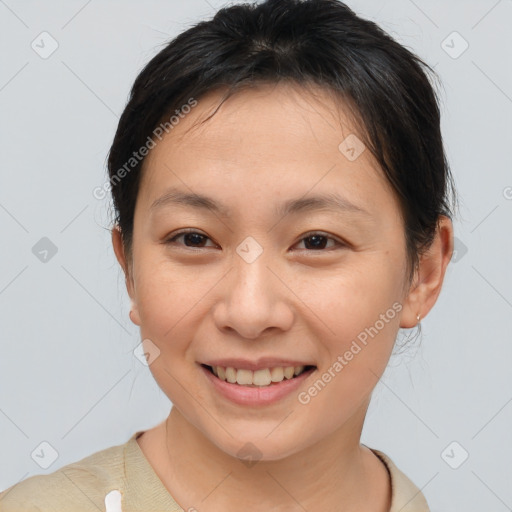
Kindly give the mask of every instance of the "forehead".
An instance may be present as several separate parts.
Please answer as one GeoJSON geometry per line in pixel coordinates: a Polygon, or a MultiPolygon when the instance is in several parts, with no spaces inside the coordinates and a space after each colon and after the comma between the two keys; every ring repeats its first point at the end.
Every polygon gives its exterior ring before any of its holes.
{"type": "MultiPolygon", "coordinates": [[[[302,146],[301,154],[310,153],[315,156],[319,149],[327,152],[334,147],[337,157],[339,143],[349,135],[362,139],[348,106],[340,99],[335,99],[332,93],[317,86],[310,85],[306,88],[292,83],[281,84],[262,84],[257,87],[240,89],[223,102],[224,89],[212,91],[199,98],[197,106],[187,115],[182,115],[178,123],[164,138],[164,144],[159,144],[160,149],[155,148],[153,155],[166,151],[165,142],[169,142],[168,149],[173,145],[199,150],[201,154],[221,155],[223,159],[236,156],[241,157],[253,154],[261,156],[268,155],[278,147],[283,152],[292,152],[298,159],[297,144],[302,146]]],[[[369,155],[363,155],[368,159],[369,155]]]]}
{"type": "Polygon", "coordinates": [[[282,195],[295,197],[302,192],[342,192],[374,211],[392,203],[398,208],[393,191],[369,150],[365,146],[349,111],[331,95],[321,89],[306,89],[288,84],[273,85],[238,91],[219,107],[224,91],[214,91],[198,99],[197,105],[187,114],[182,114],[178,122],[149,153],[145,160],[140,193],[148,208],[164,191],[168,186],[177,185],[190,192],[221,191],[227,197],[229,192],[282,195]]]}

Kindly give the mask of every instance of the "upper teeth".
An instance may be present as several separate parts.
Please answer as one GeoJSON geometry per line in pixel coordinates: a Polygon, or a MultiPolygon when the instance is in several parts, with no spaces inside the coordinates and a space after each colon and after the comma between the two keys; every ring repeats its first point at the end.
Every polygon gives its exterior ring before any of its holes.
{"type": "Polygon", "coordinates": [[[274,382],[280,382],[285,379],[290,379],[304,371],[305,366],[296,366],[267,368],[254,371],[243,369],[238,369],[231,367],[226,368],[219,366],[212,367],[213,372],[217,377],[230,383],[237,383],[241,385],[246,385],[267,386],[274,382]]]}

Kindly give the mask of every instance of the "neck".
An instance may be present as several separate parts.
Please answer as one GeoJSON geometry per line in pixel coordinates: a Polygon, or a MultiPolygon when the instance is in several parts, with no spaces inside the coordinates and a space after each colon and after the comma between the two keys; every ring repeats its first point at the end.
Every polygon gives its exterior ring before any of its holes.
{"type": "Polygon", "coordinates": [[[366,408],[353,423],[334,432],[308,448],[279,460],[268,461],[264,460],[247,463],[222,451],[183,417],[177,408],[173,407],[167,420],[158,426],[160,440],[158,453],[159,461],[153,460],[153,465],[161,469],[157,472],[172,496],[184,510],[219,511],[229,512],[242,509],[248,511],[271,509],[276,511],[331,510],[350,512],[365,510],[369,512],[389,512],[391,493],[387,471],[381,462],[368,448],[361,446],[359,441],[366,408]]]}

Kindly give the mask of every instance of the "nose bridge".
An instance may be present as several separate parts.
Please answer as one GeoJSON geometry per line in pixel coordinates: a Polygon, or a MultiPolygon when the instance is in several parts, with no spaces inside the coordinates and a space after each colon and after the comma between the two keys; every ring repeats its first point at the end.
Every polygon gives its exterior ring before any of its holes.
{"type": "Polygon", "coordinates": [[[244,300],[251,299],[256,306],[260,298],[262,303],[270,298],[269,290],[272,286],[271,280],[272,274],[267,267],[268,259],[268,253],[264,255],[264,251],[257,255],[255,247],[249,247],[249,250],[243,251],[242,244],[237,250],[237,254],[234,258],[234,271],[232,287],[230,294],[232,299],[240,299],[244,300]]]}
{"type": "Polygon", "coordinates": [[[229,290],[227,291],[230,307],[242,307],[246,309],[245,314],[254,315],[254,314],[261,315],[272,307],[271,301],[273,294],[269,293],[273,287],[272,278],[272,274],[267,267],[271,255],[269,249],[266,249],[252,237],[248,237],[239,244],[233,257],[233,262],[234,270],[229,290]]]}
{"type": "Polygon", "coordinates": [[[270,250],[265,250],[253,237],[249,237],[237,247],[236,252],[233,256],[233,267],[223,290],[222,304],[216,311],[216,322],[219,328],[225,328],[229,327],[235,330],[241,335],[248,338],[255,338],[268,328],[277,327],[283,329],[288,329],[293,316],[283,296],[284,289],[267,265],[271,267],[272,256],[270,250]]]}

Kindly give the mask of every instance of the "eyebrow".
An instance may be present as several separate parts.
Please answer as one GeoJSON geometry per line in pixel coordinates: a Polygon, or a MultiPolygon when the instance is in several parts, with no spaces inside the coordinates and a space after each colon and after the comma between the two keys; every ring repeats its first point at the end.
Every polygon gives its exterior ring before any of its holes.
{"type": "MultiPolygon", "coordinates": [[[[293,199],[283,202],[275,208],[274,213],[276,217],[283,217],[289,214],[294,214],[315,211],[326,211],[356,213],[371,217],[371,213],[362,207],[351,202],[346,198],[336,193],[325,193],[312,196],[293,199]]],[[[228,218],[231,214],[230,210],[224,205],[212,198],[201,194],[184,192],[174,188],[170,188],[165,194],[154,200],[150,207],[150,212],[154,212],[163,208],[175,205],[181,205],[191,207],[198,209],[209,210],[228,218]]]]}

